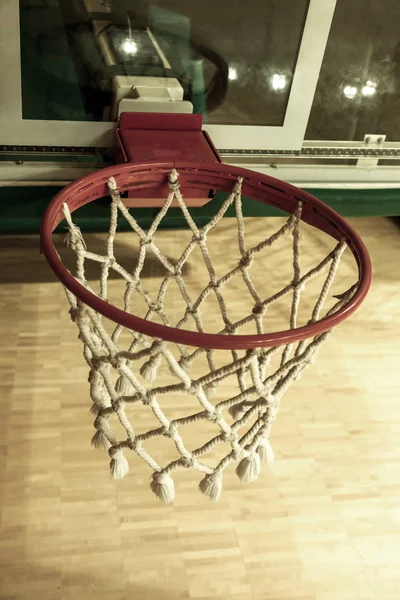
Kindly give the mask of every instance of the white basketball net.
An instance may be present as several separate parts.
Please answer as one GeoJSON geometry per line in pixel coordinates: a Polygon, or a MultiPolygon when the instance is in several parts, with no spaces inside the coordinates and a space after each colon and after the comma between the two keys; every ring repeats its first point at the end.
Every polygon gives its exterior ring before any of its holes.
{"type": "MultiPolygon", "coordinates": [[[[71,307],[71,318],[77,323],[84,346],[84,356],[90,368],[89,378],[96,432],[92,440],[93,446],[106,448],[111,458],[110,469],[113,477],[118,480],[128,474],[129,466],[123,451],[131,450],[147,463],[153,472],[150,489],[164,502],[173,501],[175,494],[172,474],[179,469],[189,467],[202,473],[199,489],[209,498],[218,499],[221,491],[223,471],[233,462],[237,462],[236,471],[242,482],[251,482],[259,476],[261,463],[272,461],[274,457],[269,441],[270,432],[282,396],[290,385],[313,359],[317,350],[329,332],[284,348],[261,348],[245,352],[225,351],[226,361],[223,367],[216,368],[213,349],[193,349],[130,332],[132,341],[126,350],[119,347],[123,326],[117,324],[109,336],[100,315],[66,290],[71,307]],[[198,411],[170,420],[165,414],[169,394],[183,394],[191,395],[198,400],[198,411]],[[185,426],[206,420],[214,426],[215,434],[202,447],[192,448],[190,436],[185,439],[185,426]],[[160,464],[148,451],[146,445],[157,436],[164,439],[166,448],[173,443],[180,457],[160,464]],[[135,425],[127,416],[128,408],[133,412],[133,422],[141,410],[151,410],[155,418],[155,427],[137,435],[135,425]],[[236,394],[213,404],[213,393],[233,374],[237,379],[236,394]],[[190,377],[190,367],[201,357],[206,358],[208,366],[206,374],[197,378],[190,377]],[[157,370],[167,365],[173,379],[171,385],[156,386],[157,370]],[[274,372],[266,372],[272,356],[279,349],[282,353],[280,364],[274,372]],[[213,453],[216,447],[225,449],[214,465],[204,462],[207,453],[213,453]],[[113,419],[117,419],[126,433],[122,439],[117,439],[112,427],[113,419]]],[[[94,254],[87,249],[79,228],[73,224],[68,206],[63,204],[69,231],[66,242],[76,254],[76,279],[86,288],[91,289],[85,277],[85,260],[101,262],[100,298],[108,301],[108,276],[111,269],[125,279],[124,310],[130,313],[133,294],[139,294],[149,306],[144,318],[150,320],[157,314],[165,325],[183,328],[191,321],[200,333],[204,331],[201,313],[202,306],[209,295],[215,294],[225,327],[217,333],[235,335],[245,324],[254,323],[258,334],[264,333],[263,318],[268,307],[287,295],[292,295],[290,321],[290,328],[295,329],[301,292],[310,279],[324,271],[326,276],[309,322],[313,323],[319,320],[342,254],[346,246],[343,239],[319,264],[302,275],[300,271],[300,243],[301,203],[280,229],[250,249],[246,249],[240,177],[218,212],[205,226],[198,228],[185,204],[179,189],[178,173],[174,170],[169,177],[170,193],[148,231],[144,231],[122,202],[114,179],[110,178],[111,212],[110,226],[104,255],[94,254]],[[282,289],[269,298],[260,298],[251,277],[251,265],[257,255],[287,233],[293,235],[293,279],[282,289]],[[207,234],[216,227],[231,204],[235,205],[239,246],[241,259],[235,268],[218,279],[212,265],[207,245],[207,234]],[[166,257],[154,241],[154,234],[175,197],[193,236],[175,263],[166,257]],[[113,253],[119,210],[140,239],[140,249],[135,268],[130,273],[118,263],[113,253]],[[234,277],[242,277],[254,301],[247,317],[231,323],[222,288],[234,277]],[[182,273],[182,267],[196,247],[200,248],[209,276],[209,282],[197,298],[190,297],[182,273]],[[142,285],[141,274],[147,252],[156,257],[167,271],[154,299],[142,285]],[[165,291],[174,279],[187,307],[179,323],[170,323],[164,305],[165,291]]],[[[357,288],[356,284],[341,296],[325,316],[332,314],[347,303],[357,288]]]]}

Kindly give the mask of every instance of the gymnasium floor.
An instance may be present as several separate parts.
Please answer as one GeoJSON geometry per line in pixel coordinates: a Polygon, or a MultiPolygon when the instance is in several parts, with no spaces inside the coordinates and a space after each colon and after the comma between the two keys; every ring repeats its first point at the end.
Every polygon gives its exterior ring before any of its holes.
{"type": "MultiPolygon", "coordinates": [[[[219,504],[210,502],[196,490],[198,476],[189,474],[177,483],[177,499],[173,506],[162,505],[149,490],[149,472],[138,460],[132,461],[130,475],[118,483],[109,477],[105,453],[92,449],[89,443],[93,430],[85,366],[76,328],[69,319],[65,295],[39,254],[37,237],[1,237],[0,244],[1,263],[0,290],[2,351],[0,361],[0,446],[1,568],[0,598],[6,600],[121,600],[162,598],[166,600],[398,600],[400,593],[400,491],[399,326],[400,230],[397,221],[383,218],[351,218],[351,222],[365,240],[373,259],[374,277],[370,295],[359,312],[335,331],[318,355],[317,362],[286,395],[271,437],[277,461],[253,484],[240,484],[232,468],[228,472],[219,504]]],[[[253,219],[249,230],[261,223],[253,219]]],[[[225,232],[231,225],[225,219],[225,232]]]]}

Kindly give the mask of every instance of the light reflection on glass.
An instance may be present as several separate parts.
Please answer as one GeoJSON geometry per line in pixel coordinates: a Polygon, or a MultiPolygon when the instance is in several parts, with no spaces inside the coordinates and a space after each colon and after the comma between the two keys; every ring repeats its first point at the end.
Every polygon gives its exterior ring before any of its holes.
{"type": "Polygon", "coordinates": [[[228,72],[228,78],[230,81],[234,81],[238,79],[238,75],[237,68],[232,66],[230,66],[228,72]]]}
{"type": "Polygon", "coordinates": [[[126,54],[132,55],[136,54],[138,50],[138,46],[137,45],[133,40],[128,38],[129,39],[126,39],[122,46],[123,50],[126,54]]]}
{"type": "Polygon", "coordinates": [[[357,87],[348,85],[344,87],[343,92],[346,97],[350,99],[352,99],[357,95],[358,91],[357,87]]]}
{"type": "Polygon", "coordinates": [[[280,74],[275,73],[272,77],[271,82],[272,88],[275,90],[283,90],[285,89],[287,84],[287,80],[285,76],[280,74]]]}
{"type": "Polygon", "coordinates": [[[376,92],[377,83],[371,81],[367,81],[365,87],[364,85],[361,91],[361,92],[363,96],[373,96],[376,92]]]}

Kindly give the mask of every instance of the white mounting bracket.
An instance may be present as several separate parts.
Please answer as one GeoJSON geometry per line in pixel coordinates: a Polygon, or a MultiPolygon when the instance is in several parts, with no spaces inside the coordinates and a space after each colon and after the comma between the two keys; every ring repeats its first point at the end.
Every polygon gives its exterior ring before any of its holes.
{"type": "MultiPolygon", "coordinates": [[[[365,134],[364,139],[364,144],[366,149],[371,150],[381,150],[386,138],[386,134],[365,134]]],[[[367,157],[359,158],[357,162],[357,167],[366,168],[377,168],[379,160],[379,156],[376,157],[370,156],[367,157]]]]}
{"type": "Polygon", "coordinates": [[[189,114],[193,113],[193,106],[191,102],[183,100],[183,89],[177,78],[167,78],[140,76],[115,76],[113,80],[113,117],[118,119],[122,112],[149,112],[172,113],[184,113],[189,114]]]}

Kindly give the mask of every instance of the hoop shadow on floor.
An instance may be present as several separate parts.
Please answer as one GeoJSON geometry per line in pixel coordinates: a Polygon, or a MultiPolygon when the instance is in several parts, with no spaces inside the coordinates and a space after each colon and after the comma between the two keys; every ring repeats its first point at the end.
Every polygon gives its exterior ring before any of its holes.
{"type": "MultiPolygon", "coordinates": [[[[44,256],[40,254],[40,241],[38,235],[16,235],[0,237],[0,284],[37,283],[50,283],[58,280],[50,268],[44,256]]],[[[116,256],[121,264],[129,270],[135,267],[138,255],[138,251],[127,244],[122,243],[116,239],[114,243],[116,256]]],[[[162,278],[166,273],[166,269],[153,254],[148,252],[141,275],[141,279],[152,278],[162,278]]],[[[84,234],[91,252],[105,255],[105,234],[92,234],[84,234]]],[[[85,265],[87,281],[98,280],[100,271],[99,264],[87,259],[85,265]]],[[[72,251],[61,251],[61,255],[65,266],[73,273],[75,272],[75,257],[72,251]]],[[[122,277],[111,269],[109,275],[109,279],[120,278],[122,277]]],[[[62,236],[58,236],[56,247],[59,251],[62,246],[62,236]]],[[[185,264],[182,270],[183,274],[189,273],[190,265],[185,264]]]]}

